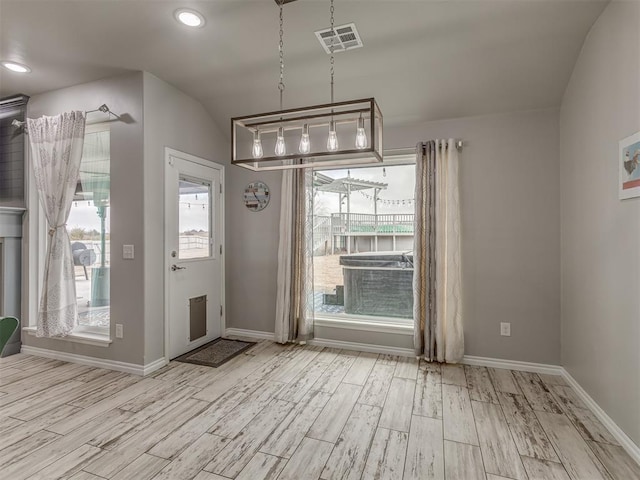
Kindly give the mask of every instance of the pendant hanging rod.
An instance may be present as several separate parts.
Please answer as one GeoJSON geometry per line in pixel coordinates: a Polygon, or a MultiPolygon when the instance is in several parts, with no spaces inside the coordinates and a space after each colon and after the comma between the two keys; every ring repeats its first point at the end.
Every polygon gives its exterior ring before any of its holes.
{"type": "MultiPolygon", "coordinates": [[[[282,126],[282,132],[299,131],[305,128],[305,124],[308,130],[314,128],[325,127],[329,126],[333,123],[334,126],[343,125],[351,125],[354,123],[354,119],[345,119],[343,120],[334,120],[333,122],[330,120],[313,123],[309,122],[302,125],[288,126],[286,125],[282,126]]],[[[270,122],[266,127],[254,128],[253,131],[262,134],[267,134],[277,132],[281,127],[277,126],[279,122],[270,122]]]]}
{"type": "MultiPolygon", "coordinates": [[[[293,108],[282,110],[267,112],[255,115],[248,115],[240,117],[236,117],[231,120],[241,122],[245,120],[258,117],[266,117],[275,116],[281,114],[288,114],[294,112],[299,112],[319,110],[342,107],[359,103],[371,102],[374,98],[361,98],[361,99],[314,105],[306,107],[293,108]]],[[[344,112],[338,110],[335,114],[340,114],[344,112]]],[[[328,116],[330,114],[324,114],[324,116],[328,116]]],[[[359,109],[364,111],[366,109],[359,109]]]]}
{"type": "MultiPolygon", "coordinates": [[[[271,120],[243,124],[244,127],[251,128],[260,127],[268,125],[277,125],[281,123],[281,119],[271,120]]],[[[327,118],[331,116],[331,114],[323,113],[324,114],[308,115],[287,118],[288,122],[295,121],[299,121],[317,118],[327,118]]],[[[350,110],[346,110],[338,112],[337,115],[344,116],[344,115],[370,113],[370,109],[354,109],[350,110]]],[[[336,121],[337,124],[342,123],[351,123],[359,117],[357,116],[340,121],[336,121]]],[[[298,129],[302,128],[302,124],[298,127],[289,127],[284,129],[298,129]]],[[[320,124],[310,124],[310,126],[315,126],[320,124]]],[[[327,122],[322,124],[325,125],[329,123],[327,122]]]]}
{"type": "MultiPolygon", "coordinates": [[[[91,113],[98,112],[106,113],[115,117],[119,120],[121,119],[121,116],[111,111],[109,107],[105,104],[101,104],[97,109],[85,111],[84,113],[87,114],[91,113]]],[[[17,127],[23,127],[26,132],[27,127],[26,126],[26,122],[21,121],[14,119],[11,124],[12,126],[17,127]]]]}
{"type": "Polygon", "coordinates": [[[283,41],[284,33],[283,8],[284,0],[279,0],[279,60],[280,74],[278,86],[279,94],[279,101],[280,111],[284,110],[283,109],[283,96],[285,87],[284,80],[284,39],[283,41]]]}

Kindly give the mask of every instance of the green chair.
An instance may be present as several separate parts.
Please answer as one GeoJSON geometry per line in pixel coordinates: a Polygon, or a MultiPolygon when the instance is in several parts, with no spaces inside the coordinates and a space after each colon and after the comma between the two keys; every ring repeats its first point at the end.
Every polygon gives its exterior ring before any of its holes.
{"type": "Polygon", "coordinates": [[[11,337],[18,328],[19,322],[17,318],[13,317],[2,317],[0,320],[0,357],[2,356],[2,352],[5,346],[8,342],[11,337]]]}

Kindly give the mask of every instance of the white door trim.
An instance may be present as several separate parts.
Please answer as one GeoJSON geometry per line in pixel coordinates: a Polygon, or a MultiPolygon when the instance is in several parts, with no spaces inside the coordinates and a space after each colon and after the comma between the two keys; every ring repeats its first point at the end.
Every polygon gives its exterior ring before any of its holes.
{"type": "MultiPolygon", "coordinates": [[[[220,280],[220,303],[222,307],[222,314],[220,318],[221,335],[224,335],[226,324],[226,301],[225,288],[226,284],[225,280],[226,276],[224,250],[223,242],[225,238],[225,205],[224,201],[225,183],[225,169],[224,165],[195,156],[169,147],[165,147],[164,170],[164,182],[163,189],[165,188],[167,180],[168,168],[171,157],[176,157],[200,165],[218,170],[220,178],[220,189],[218,202],[221,211],[220,240],[214,247],[221,252],[220,257],[221,264],[220,267],[221,276],[220,280]]],[[[169,233],[169,227],[166,221],[166,210],[164,214],[165,225],[165,229],[163,241],[164,268],[163,272],[164,278],[164,359],[168,363],[170,359],[169,350],[169,279],[167,273],[170,267],[170,259],[167,253],[166,239],[169,233]]],[[[166,191],[164,190],[163,200],[166,202],[166,191]]]]}

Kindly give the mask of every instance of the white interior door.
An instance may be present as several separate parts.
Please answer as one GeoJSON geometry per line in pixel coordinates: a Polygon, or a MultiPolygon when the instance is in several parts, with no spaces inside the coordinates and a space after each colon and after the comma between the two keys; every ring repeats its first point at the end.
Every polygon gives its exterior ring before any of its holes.
{"type": "Polygon", "coordinates": [[[165,331],[167,338],[165,343],[170,360],[221,336],[222,304],[222,228],[223,208],[221,190],[222,167],[211,162],[167,149],[165,171],[165,225],[167,314],[165,331]]]}

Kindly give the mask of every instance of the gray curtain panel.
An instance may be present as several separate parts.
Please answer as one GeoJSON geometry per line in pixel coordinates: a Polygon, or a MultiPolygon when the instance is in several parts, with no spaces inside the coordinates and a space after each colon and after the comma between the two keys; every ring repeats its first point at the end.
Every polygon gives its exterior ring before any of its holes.
{"type": "Polygon", "coordinates": [[[310,170],[297,168],[294,172],[294,200],[292,252],[292,285],[291,294],[292,308],[290,314],[290,341],[305,341],[313,338],[313,261],[312,242],[313,228],[312,183],[312,174],[310,170]]]}
{"type": "Polygon", "coordinates": [[[423,355],[426,360],[433,361],[436,357],[435,331],[436,309],[435,233],[436,229],[435,196],[436,141],[418,143],[416,150],[415,214],[414,235],[414,276],[413,280],[414,296],[414,346],[417,357],[423,355]]]}
{"type": "Polygon", "coordinates": [[[414,295],[415,349],[417,355],[424,355],[425,360],[455,363],[462,360],[464,353],[461,288],[460,209],[459,195],[458,154],[454,139],[432,141],[417,145],[416,171],[414,257],[414,295]]]}
{"type": "Polygon", "coordinates": [[[293,168],[283,171],[280,229],[279,255],[275,335],[276,341],[283,343],[295,341],[301,342],[313,338],[313,254],[312,250],[313,212],[312,173],[310,169],[293,168]]]}

